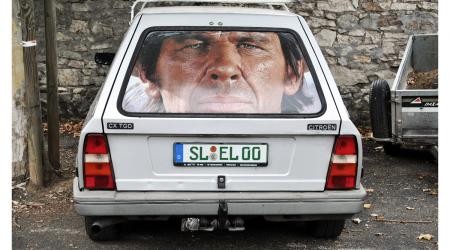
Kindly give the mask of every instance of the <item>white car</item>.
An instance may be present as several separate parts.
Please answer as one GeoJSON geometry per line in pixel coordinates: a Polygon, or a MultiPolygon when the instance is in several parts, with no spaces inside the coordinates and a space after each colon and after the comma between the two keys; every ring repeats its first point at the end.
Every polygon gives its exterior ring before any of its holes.
{"type": "Polygon", "coordinates": [[[78,174],[73,183],[74,202],[76,211],[85,218],[87,235],[94,240],[108,240],[117,236],[119,223],[129,219],[153,219],[164,220],[174,216],[180,218],[183,230],[244,230],[244,220],[250,216],[261,216],[270,221],[307,221],[312,235],[319,237],[336,237],[340,235],[347,218],[360,211],[366,192],[360,183],[363,168],[361,136],[349,117],[335,82],[313,34],[302,17],[285,10],[233,7],[185,7],[144,8],[134,18],[113,60],[107,77],[88,113],[81,133],[76,163],[78,174]]]}

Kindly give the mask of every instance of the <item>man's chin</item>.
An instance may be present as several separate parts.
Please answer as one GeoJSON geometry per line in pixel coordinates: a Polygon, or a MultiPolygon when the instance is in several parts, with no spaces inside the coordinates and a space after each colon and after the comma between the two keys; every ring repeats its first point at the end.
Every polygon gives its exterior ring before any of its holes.
{"type": "Polygon", "coordinates": [[[256,111],[254,107],[249,103],[227,103],[216,102],[212,103],[207,103],[197,104],[193,109],[192,113],[256,113],[256,111]]]}

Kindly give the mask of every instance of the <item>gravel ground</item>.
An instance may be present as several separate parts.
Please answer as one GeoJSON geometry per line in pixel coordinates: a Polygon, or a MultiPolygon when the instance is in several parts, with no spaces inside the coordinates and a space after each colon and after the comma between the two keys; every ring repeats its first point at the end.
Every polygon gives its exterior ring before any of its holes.
{"type": "Polygon", "coordinates": [[[204,249],[228,249],[232,248],[253,249],[346,249],[350,248],[379,249],[436,249],[438,245],[438,171],[437,164],[428,152],[419,150],[404,150],[395,157],[386,155],[377,144],[369,140],[364,140],[364,170],[363,184],[369,191],[365,203],[371,206],[353,217],[362,221],[358,224],[349,219],[341,236],[335,240],[325,240],[315,239],[307,234],[307,229],[302,223],[282,223],[266,222],[260,219],[246,221],[246,230],[242,232],[181,232],[178,219],[167,222],[130,222],[122,225],[121,238],[115,241],[99,243],[91,241],[84,232],[84,219],[75,213],[73,207],[71,185],[74,174],[73,167],[77,139],[70,135],[61,135],[61,153],[62,171],[49,187],[33,192],[19,180],[15,180],[13,188],[13,222],[12,235],[13,249],[123,249],[185,249],[189,248],[204,249]],[[434,237],[430,240],[417,239],[422,234],[430,234],[434,237]]]}

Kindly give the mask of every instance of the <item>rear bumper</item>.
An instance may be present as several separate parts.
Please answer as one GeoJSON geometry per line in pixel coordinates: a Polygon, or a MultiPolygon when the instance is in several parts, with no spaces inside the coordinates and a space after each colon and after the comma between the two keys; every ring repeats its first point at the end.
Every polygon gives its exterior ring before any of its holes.
{"type": "Polygon", "coordinates": [[[178,192],[163,192],[159,191],[149,192],[141,192],[91,191],[86,190],[80,191],[78,187],[78,179],[74,178],[73,190],[75,209],[82,216],[116,216],[149,215],[217,215],[220,200],[227,202],[229,215],[345,215],[351,215],[361,211],[363,199],[366,195],[366,190],[361,186],[359,190],[314,192],[178,192]]]}

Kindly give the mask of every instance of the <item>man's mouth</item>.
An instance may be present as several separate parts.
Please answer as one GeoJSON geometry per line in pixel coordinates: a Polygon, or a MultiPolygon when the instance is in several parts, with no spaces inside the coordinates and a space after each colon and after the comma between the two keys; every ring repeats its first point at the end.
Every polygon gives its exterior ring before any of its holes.
{"type": "Polygon", "coordinates": [[[194,112],[209,113],[247,113],[252,112],[253,108],[253,103],[250,101],[241,97],[233,96],[212,96],[208,97],[199,99],[201,100],[196,101],[193,107],[194,112]]]}

